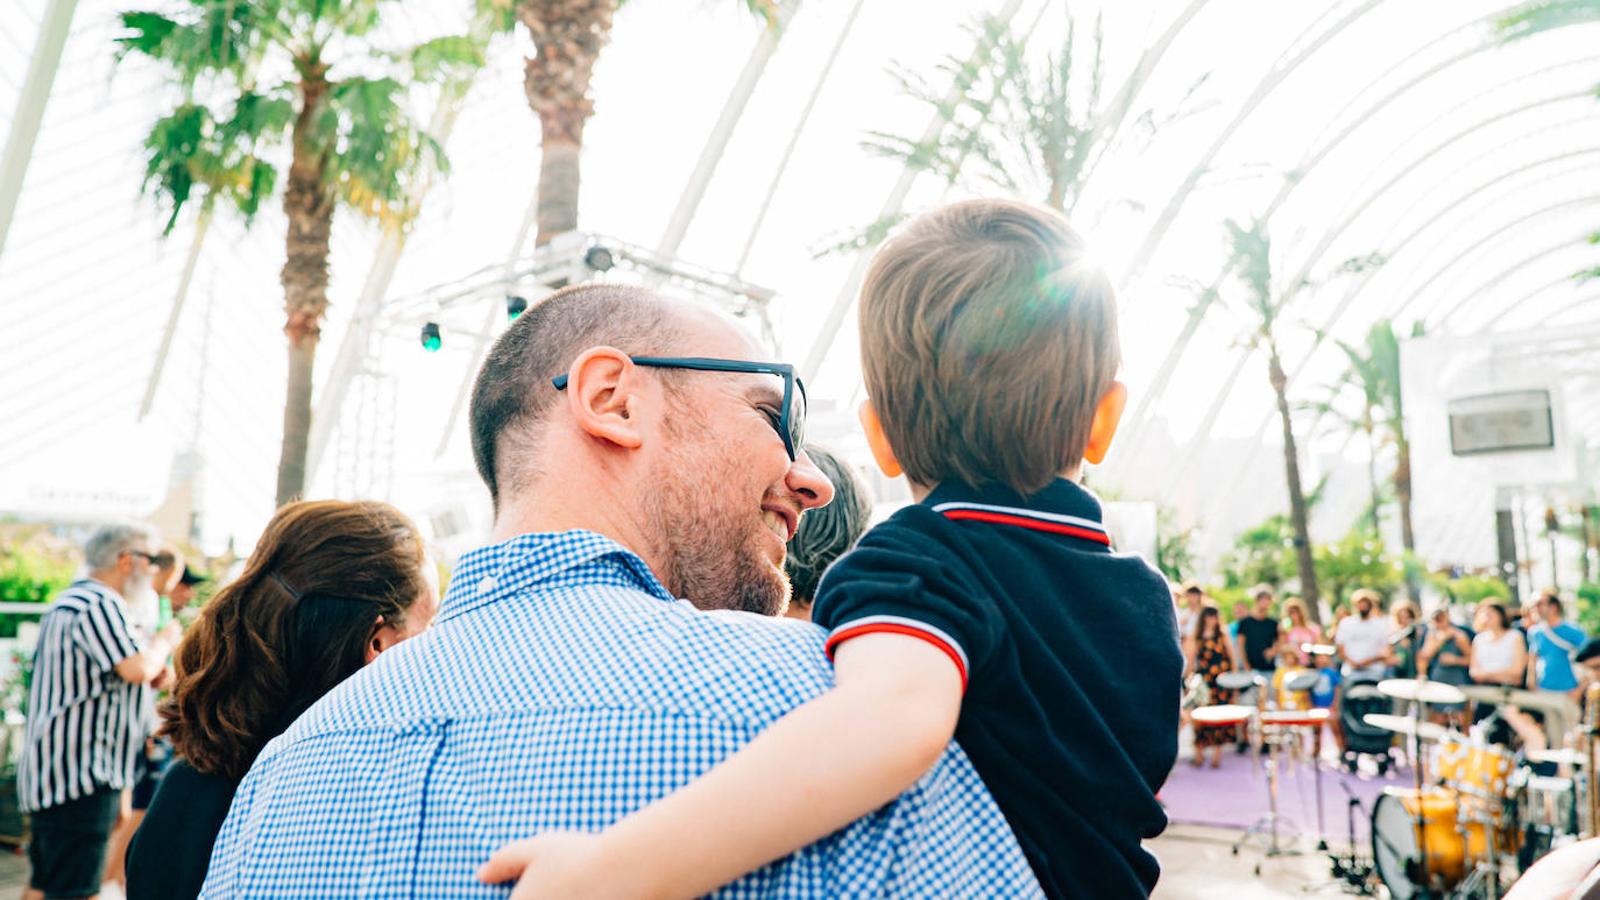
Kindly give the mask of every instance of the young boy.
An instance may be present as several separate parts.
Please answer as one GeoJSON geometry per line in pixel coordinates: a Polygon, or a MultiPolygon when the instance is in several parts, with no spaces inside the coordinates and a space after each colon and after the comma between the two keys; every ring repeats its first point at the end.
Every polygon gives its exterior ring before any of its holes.
{"type": "Polygon", "coordinates": [[[1120,359],[1113,294],[1103,274],[1085,265],[1083,240],[1058,215],[1012,201],[962,202],[920,217],[878,252],[862,285],[860,320],[864,376],[870,398],[861,415],[874,456],[887,475],[906,474],[917,502],[874,529],[824,577],[814,612],[836,666],[837,687],[785,717],[701,779],[595,836],[547,835],[503,848],[479,876],[502,881],[528,865],[515,897],[581,893],[649,896],[702,894],[812,842],[881,806],[925,774],[954,734],[1006,816],[1045,893],[1055,897],[1123,897],[1148,895],[1160,869],[1141,843],[1167,824],[1155,794],[1175,763],[1182,666],[1168,585],[1144,560],[1112,551],[1097,500],[1077,483],[1083,460],[1102,461],[1127,397],[1114,378],[1120,359]]]}

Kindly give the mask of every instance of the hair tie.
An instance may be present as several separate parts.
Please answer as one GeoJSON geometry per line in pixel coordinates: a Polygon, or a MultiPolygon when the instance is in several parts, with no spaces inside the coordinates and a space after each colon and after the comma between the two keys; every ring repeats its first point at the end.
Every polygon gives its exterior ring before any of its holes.
{"type": "Polygon", "coordinates": [[[268,577],[292,597],[296,601],[301,600],[301,594],[288,585],[276,572],[269,572],[268,577]]]}

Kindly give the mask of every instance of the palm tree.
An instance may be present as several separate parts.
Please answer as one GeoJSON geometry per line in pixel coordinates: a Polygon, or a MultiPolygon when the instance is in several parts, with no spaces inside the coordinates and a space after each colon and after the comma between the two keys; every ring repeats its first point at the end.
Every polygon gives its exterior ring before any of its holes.
{"type": "MultiPolygon", "coordinates": [[[[1335,341],[1347,357],[1349,367],[1343,379],[1331,388],[1336,396],[1353,387],[1360,400],[1362,410],[1354,416],[1338,411],[1337,396],[1315,406],[1319,413],[1332,415],[1347,427],[1365,435],[1369,449],[1369,484],[1373,495],[1372,524],[1376,532],[1380,493],[1374,467],[1379,448],[1392,446],[1395,451],[1395,465],[1389,480],[1399,511],[1403,548],[1409,554],[1415,554],[1415,537],[1412,524],[1410,446],[1405,422],[1400,380],[1399,339],[1391,320],[1374,321],[1359,347],[1343,341],[1335,341]]],[[[1421,323],[1416,323],[1411,336],[1416,337],[1423,333],[1421,323]]]]}
{"type": "MultiPolygon", "coordinates": [[[[1508,44],[1542,33],[1574,25],[1600,23],[1600,0],[1531,0],[1512,11],[1495,19],[1494,26],[1502,42],[1508,44]]],[[[1600,264],[1574,273],[1574,279],[1581,281],[1600,278],[1600,264]]],[[[1591,245],[1600,245],[1600,230],[1586,238],[1591,245]]],[[[1596,85],[1596,94],[1600,97],[1600,85],[1596,85]]]]}
{"type": "MultiPolygon", "coordinates": [[[[1134,86],[1125,86],[1111,101],[1104,101],[1103,30],[1097,19],[1091,40],[1081,40],[1076,20],[1068,12],[1059,44],[1039,59],[1030,58],[1027,47],[1037,31],[1038,20],[1023,30],[1014,29],[1007,17],[985,15],[969,28],[977,45],[989,49],[972,57],[947,56],[938,69],[960,88],[954,100],[936,84],[903,67],[893,72],[904,94],[945,115],[949,126],[919,138],[879,131],[869,132],[862,144],[868,151],[941,178],[947,184],[1027,199],[1071,215],[1079,202],[1089,178],[1132,106],[1134,86]]],[[[861,250],[879,243],[907,214],[883,218],[846,236],[828,241],[818,254],[861,250]]],[[[1203,76],[1191,88],[1175,113],[1159,115],[1148,109],[1135,118],[1146,141],[1162,126],[1188,113],[1193,95],[1205,81],[1203,76]]]]}
{"type": "Polygon", "coordinates": [[[172,209],[169,227],[200,184],[202,211],[223,192],[243,193],[248,202],[229,201],[248,214],[278,187],[278,171],[268,158],[288,154],[289,164],[282,202],[287,221],[286,258],[279,278],[284,290],[289,366],[276,499],[280,505],[303,493],[315,354],[328,304],[329,254],[334,212],[341,207],[367,218],[382,219],[409,215],[407,185],[424,166],[445,167],[443,151],[407,112],[408,83],[433,80],[460,66],[482,65],[480,48],[466,37],[442,37],[395,53],[373,42],[388,0],[352,0],[337,4],[298,0],[216,3],[211,0],[187,0],[164,12],[124,12],[121,52],[141,55],[161,66],[184,96],[176,109],[158,121],[146,146],[151,155],[146,183],[172,209]],[[191,139],[167,137],[164,128],[191,139]]]}
{"type": "MultiPolygon", "coordinates": [[[[536,247],[544,245],[557,235],[577,229],[581,155],[584,127],[595,109],[589,90],[595,66],[610,37],[614,15],[623,0],[515,0],[515,18],[529,31],[537,53],[524,62],[524,87],[529,104],[541,125],[541,154],[538,186],[536,247]]],[[[773,27],[779,22],[778,0],[742,0],[747,9],[773,27]]],[[[480,4],[503,6],[510,0],[479,0],[480,4]]]]}
{"type": "Polygon", "coordinates": [[[1271,246],[1264,220],[1256,219],[1247,228],[1229,219],[1226,224],[1230,241],[1230,262],[1245,287],[1245,304],[1252,314],[1251,340],[1265,348],[1267,353],[1269,382],[1273,390],[1282,427],[1286,481],[1290,502],[1290,513],[1301,594],[1314,617],[1319,615],[1317,580],[1308,525],[1309,507],[1301,479],[1290,404],[1287,395],[1287,377],[1282,364],[1276,330],[1281,313],[1292,293],[1277,300],[1273,299],[1270,257],[1271,246]]]}

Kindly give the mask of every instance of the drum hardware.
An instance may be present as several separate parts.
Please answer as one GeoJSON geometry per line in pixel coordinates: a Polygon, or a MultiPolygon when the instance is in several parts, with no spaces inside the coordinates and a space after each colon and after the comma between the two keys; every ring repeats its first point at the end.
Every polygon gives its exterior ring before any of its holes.
{"type": "Polygon", "coordinates": [[[1375,871],[1373,862],[1366,859],[1358,852],[1355,824],[1357,813],[1366,816],[1367,812],[1361,800],[1349,786],[1345,779],[1340,778],[1338,784],[1347,793],[1347,854],[1328,853],[1332,876],[1335,881],[1341,881],[1365,896],[1374,896],[1373,876],[1375,871]]]}
{"type": "Polygon", "coordinates": [[[1584,730],[1584,747],[1588,764],[1586,768],[1586,837],[1600,836],[1600,790],[1596,789],[1595,779],[1600,770],[1600,680],[1589,685],[1585,693],[1584,730]]]}
{"type": "Polygon", "coordinates": [[[1569,767],[1575,769],[1587,766],[1587,754],[1571,749],[1556,749],[1552,750],[1534,750],[1525,752],[1524,757],[1527,761],[1535,763],[1546,763],[1569,767]]]}

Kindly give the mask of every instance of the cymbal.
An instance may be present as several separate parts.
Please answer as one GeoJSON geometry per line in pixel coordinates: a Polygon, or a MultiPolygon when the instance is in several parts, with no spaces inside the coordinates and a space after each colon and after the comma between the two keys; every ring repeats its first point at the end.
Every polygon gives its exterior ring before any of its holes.
{"type": "Polygon", "coordinates": [[[1380,693],[1393,698],[1430,704],[1464,703],[1468,696],[1458,688],[1449,684],[1421,679],[1387,679],[1377,683],[1380,693]]]}
{"type": "Polygon", "coordinates": [[[1425,741],[1437,742],[1445,739],[1449,731],[1443,726],[1427,721],[1417,722],[1408,717],[1385,714],[1368,714],[1362,717],[1366,724],[1406,736],[1415,736],[1425,741]]]}
{"type": "Polygon", "coordinates": [[[1568,713],[1576,707],[1562,692],[1550,691],[1532,691],[1509,686],[1489,685],[1467,685],[1460,688],[1461,692],[1470,699],[1482,703],[1506,704],[1542,712],[1568,713]]]}
{"type": "Polygon", "coordinates": [[[1218,686],[1224,689],[1234,690],[1248,689],[1258,683],[1258,676],[1252,671],[1228,671],[1218,675],[1216,681],[1218,686]]]}
{"type": "Polygon", "coordinates": [[[1297,675],[1284,679],[1282,687],[1286,690],[1296,692],[1309,691],[1315,687],[1321,674],[1313,670],[1308,670],[1297,675]]]}
{"type": "Polygon", "coordinates": [[[1302,643],[1299,648],[1304,653],[1316,655],[1336,656],[1338,651],[1336,645],[1309,643],[1302,643]]]}
{"type": "Polygon", "coordinates": [[[1581,767],[1587,764],[1586,755],[1578,751],[1569,749],[1553,749],[1528,751],[1524,755],[1529,762],[1552,763],[1576,767],[1581,767]]]}

